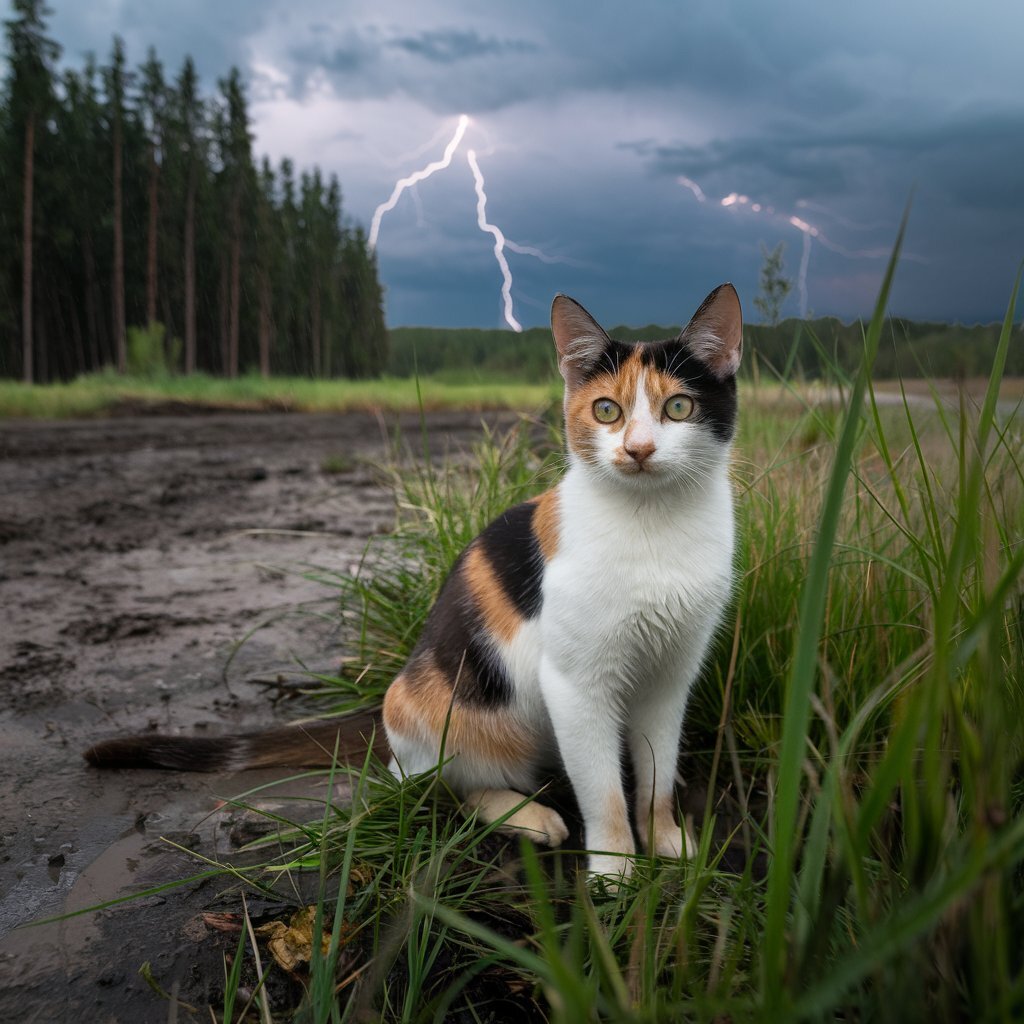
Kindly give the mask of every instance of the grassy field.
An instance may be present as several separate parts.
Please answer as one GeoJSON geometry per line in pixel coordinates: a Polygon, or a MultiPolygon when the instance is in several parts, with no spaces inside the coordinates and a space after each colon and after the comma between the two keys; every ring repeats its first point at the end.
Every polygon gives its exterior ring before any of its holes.
{"type": "MultiPolygon", "coordinates": [[[[461,817],[433,774],[398,784],[370,760],[356,773],[353,807],[325,806],[318,820],[292,827],[293,850],[282,857],[275,839],[257,883],[288,893],[291,871],[319,869],[321,886],[299,1020],[476,1021],[1018,1021],[1024,1017],[1024,446],[1018,410],[998,401],[1001,370],[1010,335],[1009,315],[991,379],[976,400],[877,403],[866,370],[855,380],[835,380],[819,403],[777,385],[745,388],[734,467],[744,541],[735,606],[688,715],[685,813],[699,841],[699,855],[685,864],[639,858],[633,878],[615,893],[587,888],[576,851],[538,851],[461,817]]],[[[506,505],[549,486],[561,462],[557,438],[538,444],[536,426],[484,442],[473,465],[395,476],[404,522],[397,534],[370,549],[360,575],[322,579],[339,589],[339,608],[358,640],[342,677],[321,679],[335,708],[373,705],[409,650],[445,573],[462,546],[506,505]]],[[[238,975],[228,976],[225,1020],[240,1008],[238,975]]],[[[243,934],[235,964],[256,962],[243,934]]],[[[877,316],[868,333],[867,366],[882,322],[877,316]]]]}
{"type": "MultiPolygon", "coordinates": [[[[64,383],[31,385],[0,378],[0,418],[69,418],[101,416],[129,412],[180,412],[210,410],[322,412],[437,410],[441,409],[537,411],[558,403],[562,394],[560,377],[540,384],[509,376],[487,375],[483,380],[470,371],[412,377],[357,380],[244,376],[235,380],[198,374],[187,377],[169,374],[136,377],[108,372],[89,375],[64,383]]],[[[934,393],[948,403],[957,401],[960,390],[975,399],[984,393],[988,380],[973,378],[962,381],[910,379],[904,384],[911,400],[930,400],[934,393]]],[[[784,386],[766,376],[740,384],[763,403],[769,395],[785,394],[796,400],[797,383],[784,386]]],[[[1000,397],[1005,402],[1017,402],[1024,394],[1024,378],[1002,379],[1000,397]]],[[[798,385],[806,401],[820,401],[829,382],[816,381],[798,385]]],[[[883,402],[899,397],[899,383],[889,381],[877,385],[883,402]]]]}
{"type": "Polygon", "coordinates": [[[343,412],[369,410],[456,409],[538,409],[551,403],[558,393],[556,382],[533,384],[513,380],[461,381],[437,377],[358,380],[292,378],[248,376],[232,380],[204,375],[132,377],[109,372],[81,377],[67,383],[31,385],[0,379],[0,417],[70,418],[103,415],[120,411],[183,411],[187,408],[251,411],[343,412]]]}

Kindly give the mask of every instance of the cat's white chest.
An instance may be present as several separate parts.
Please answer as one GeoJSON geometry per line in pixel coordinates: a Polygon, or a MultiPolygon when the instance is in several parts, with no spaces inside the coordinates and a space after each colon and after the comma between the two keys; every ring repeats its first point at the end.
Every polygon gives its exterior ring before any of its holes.
{"type": "Polygon", "coordinates": [[[577,481],[569,474],[560,490],[562,521],[559,550],[545,573],[541,633],[545,651],[567,670],[619,679],[640,678],[676,660],[700,659],[728,598],[731,586],[734,537],[731,496],[726,475],[697,494],[680,495],[678,502],[661,499],[645,504],[618,493],[596,493],[589,480],[577,481]]]}

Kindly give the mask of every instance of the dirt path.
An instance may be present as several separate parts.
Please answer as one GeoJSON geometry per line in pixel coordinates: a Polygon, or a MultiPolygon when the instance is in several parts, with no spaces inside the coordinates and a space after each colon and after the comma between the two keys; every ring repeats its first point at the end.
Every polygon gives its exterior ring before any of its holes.
{"type": "MultiPolygon", "coordinates": [[[[251,681],[296,671],[296,659],[323,669],[336,664],[340,643],[330,623],[311,613],[330,606],[330,591],[300,575],[309,566],[347,573],[372,535],[392,529],[393,498],[374,466],[388,461],[395,425],[411,438],[420,433],[416,417],[208,414],[47,423],[0,422],[0,844],[0,1018],[30,1021],[164,1021],[168,1011],[135,972],[147,960],[163,987],[179,986],[182,999],[204,1005],[218,986],[220,955],[197,914],[216,894],[206,883],[61,923],[26,929],[17,926],[194,872],[196,863],[159,839],[164,835],[220,855],[231,850],[233,819],[209,814],[218,801],[261,781],[257,774],[201,776],[88,770],[78,753],[90,740],[153,728],[214,733],[296,717],[294,711],[272,708],[274,692],[251,681]],[[251,632],[226,670],[230,652],[251,632]]],[[[456,413],[428,416],[431,452],[463,448],[479,436],[480,415],[456,413]]]]}

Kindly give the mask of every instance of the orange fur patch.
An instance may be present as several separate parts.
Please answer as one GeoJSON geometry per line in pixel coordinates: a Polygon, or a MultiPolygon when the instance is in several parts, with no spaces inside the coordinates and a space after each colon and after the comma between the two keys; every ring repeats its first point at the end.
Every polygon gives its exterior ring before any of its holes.
{"type": "Polygon", "coordinates": [[[493,636],[505,643],[511,642],[521,626],[522,619],[505,592],[482,548],[477,542],[468,548],[461,570],[471,593],[479,608],[485,625],[493,636]]]}
{"type": "Polygon", "coordinates": [[[385,694],[383,717],[388,730],[404,736],[428,738],[437,744],[439,756],[442,737],[445,733],[445,757],[459,754],[493,763],[517,766],[534,758],[535,747],[529,733],[510,710],[492,710],[465,704],[453,699],[455,680],[449,680],[437,666],[432,656],[419,658],[394,680],[385,694]]]}
{"type": "Polygon", "coordinates": [[[622,793],[612,791],[606,801],[605,816],[601,825],[607,830],[609,838],[609,852],[632,852],[634,848],[634,842],[632,830],[630,826],[626,804],[622,793]]]}
{"type": "Polygon", "coordinates": [[[652,823],[656,835],[662,831],[677,831],[678,827],[675,818],[676,803],[674,793],[666,796],[656,797],[652,807],[649,803],[638,807],[637,826],[641,835],[645,840],[652,823]]]}
{"type": "Polygon", "coordinates": [[[557,489],[551,489],[535,499],[535,509],[532,522],[532,527],[545,561],[551,561],[557,552],[559,543],[560,517],[559,495],[557,489]]]}

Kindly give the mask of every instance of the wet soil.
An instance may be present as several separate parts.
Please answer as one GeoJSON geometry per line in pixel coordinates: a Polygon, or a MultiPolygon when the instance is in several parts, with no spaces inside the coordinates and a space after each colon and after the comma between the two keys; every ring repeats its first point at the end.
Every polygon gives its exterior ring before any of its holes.
{"type": "MultiPolygon", "coordinates": [[[[153,729],[210,735],[279,723],[301,714],[270,681],[302,679],[300,667],[335,670],[341,650],[331,588],[304,575],[311,569],[350,573],[372,536],[394,528],[394,498],[379,467],[393,461],[396,427],[421,450],[419,417],[204,413],[197,415],[124,415],[99,421],[0,422],[0,889],[0,1018],[27,1021],[166,1021],[169,1009],[137,972],[146,961],[160,987],[202,1010],[219,997],[223,950],[236,946],[238,936],[213,934],[202,917],[226,882],[207,879],[97,912],[40,926],[33,923],[197,873],[204,866],[187,851],[223,858],[234,854],[246,820],[220,802],[281,773],[190,775],[147,771],[103,772],[86,767],[79,752],[95,739],[153,729]]],[[[440,413],[426,417],[431,457],[465,450],[481,433],[479,413],[440,413]]],[[[515,417],[489,415],[490,425],[515,417]]]]}

